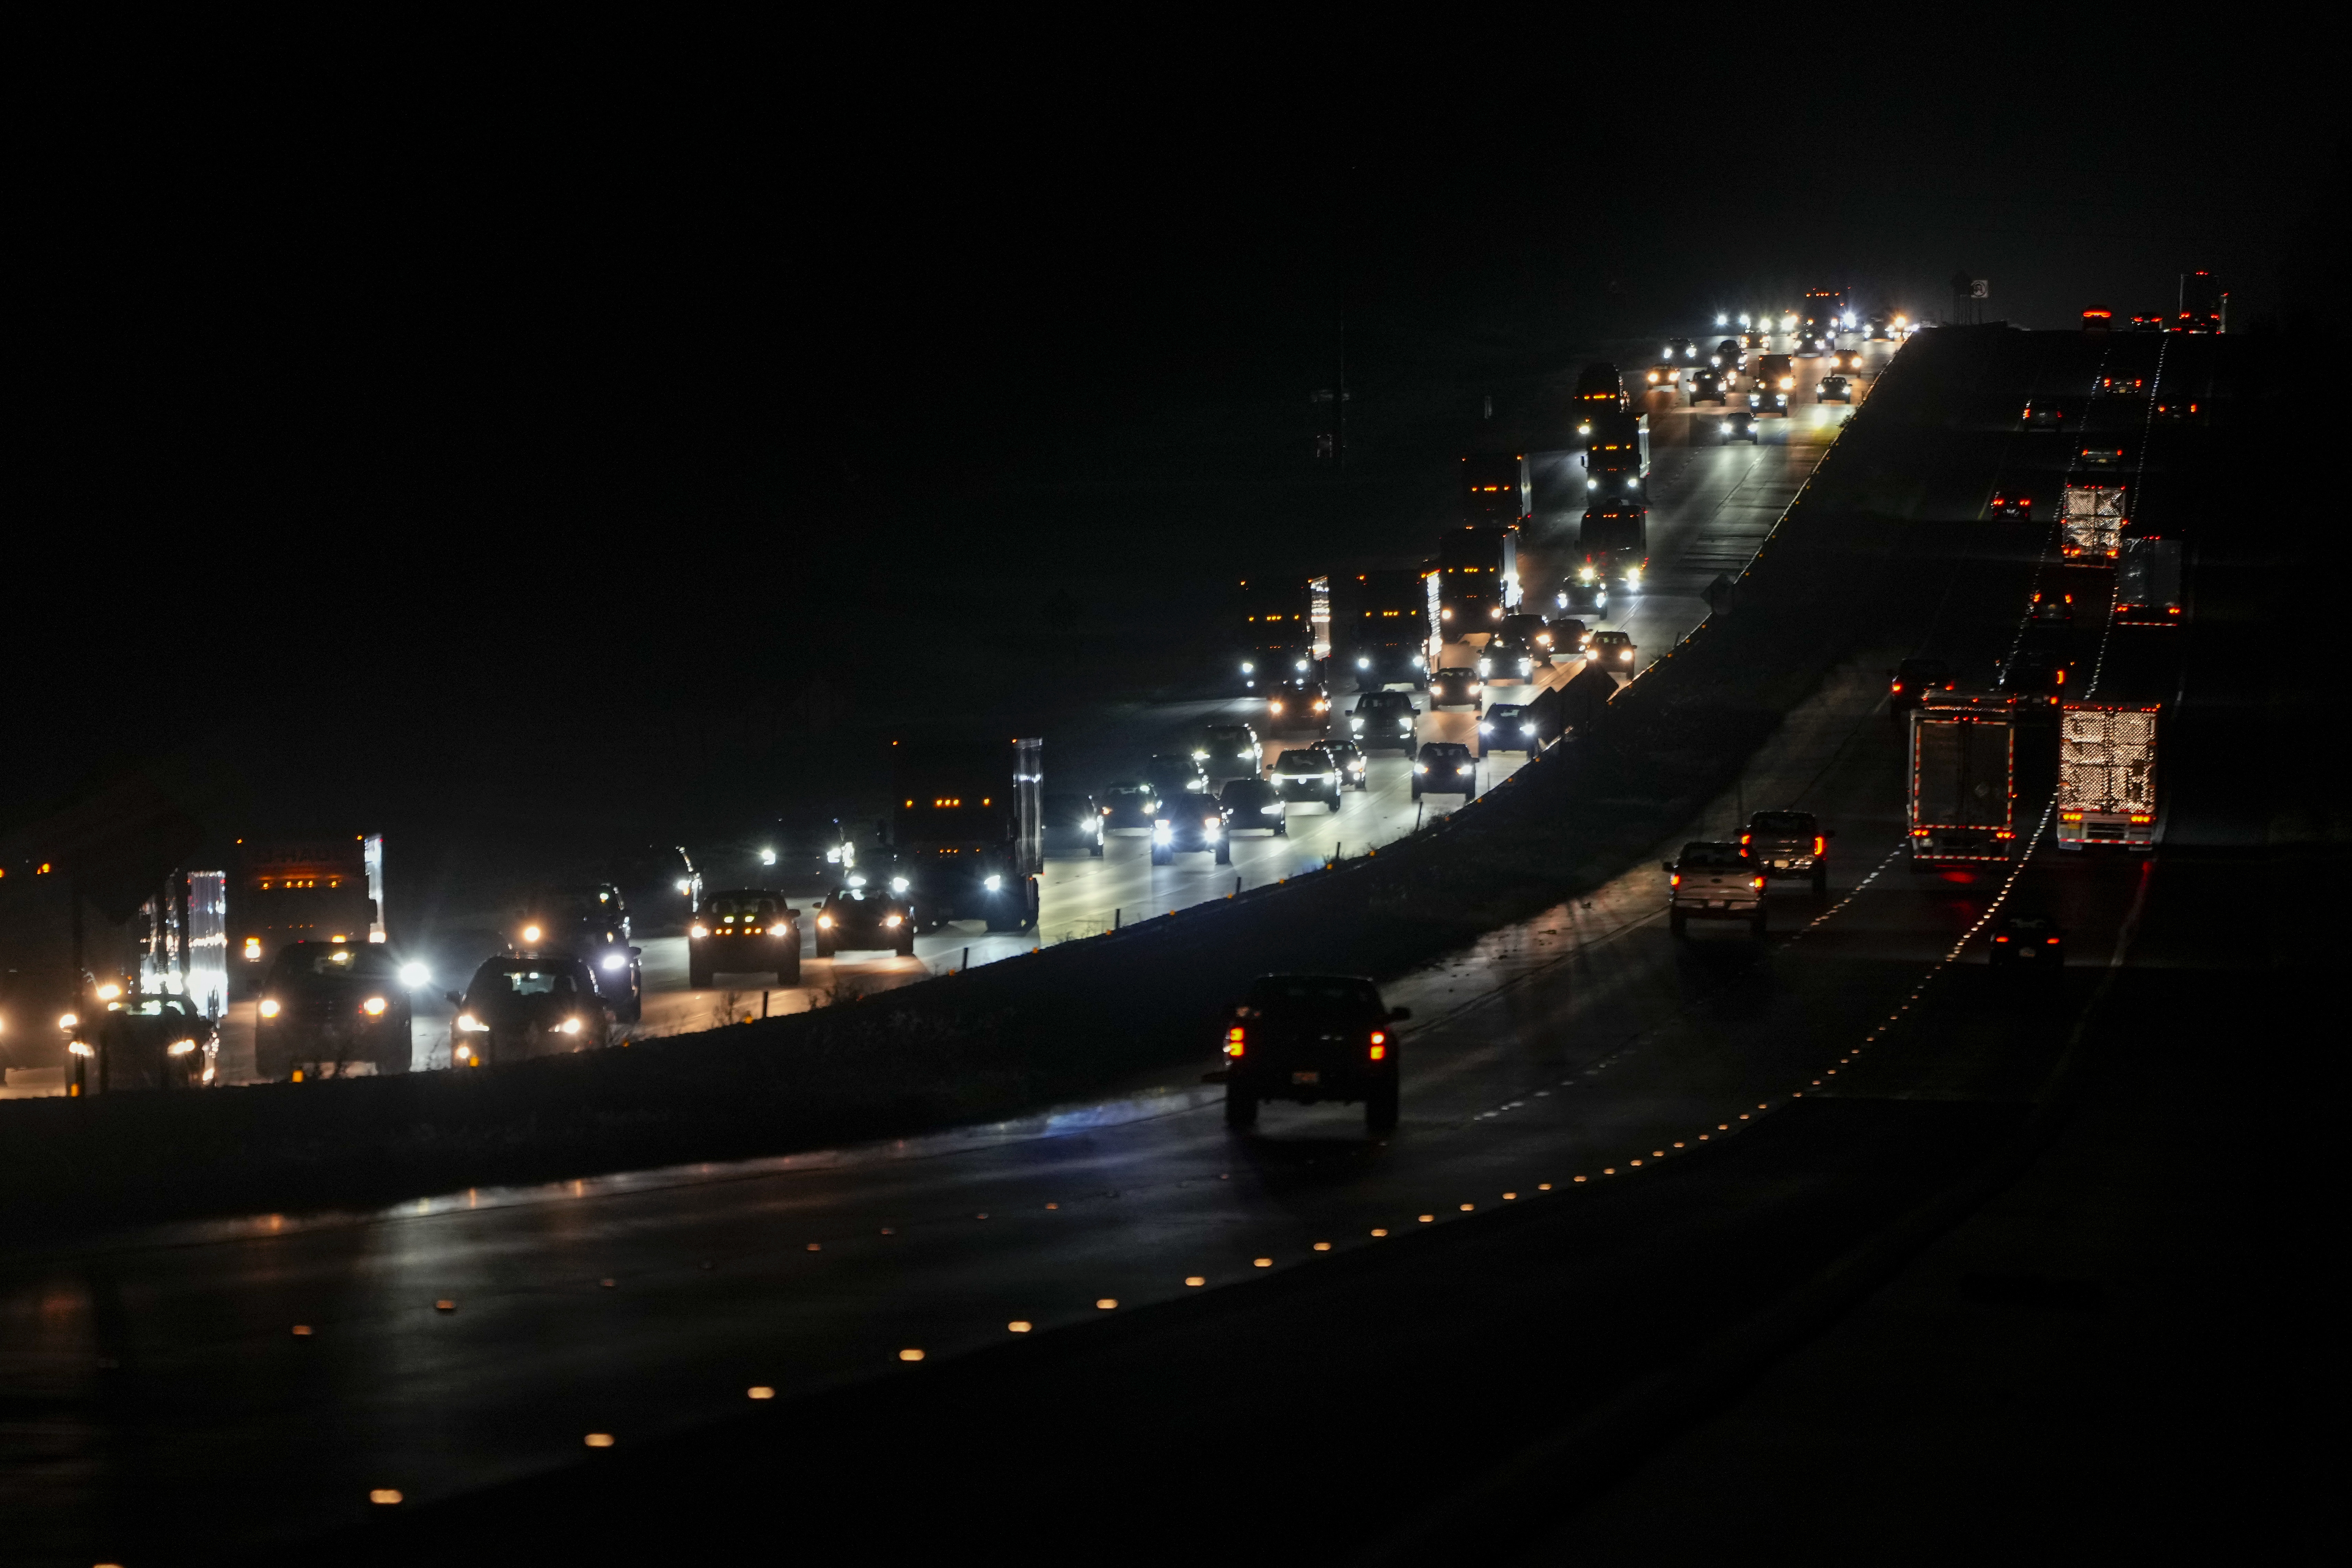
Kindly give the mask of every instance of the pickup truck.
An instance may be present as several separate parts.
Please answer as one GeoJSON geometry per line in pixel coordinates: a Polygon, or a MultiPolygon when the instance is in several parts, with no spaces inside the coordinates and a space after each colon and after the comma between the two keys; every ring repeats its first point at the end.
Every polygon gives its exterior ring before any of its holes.
{"type": "Polygon", "coordinates": [[[1739,841],[1754,870],[1766,878],[1804,878],[1810,879],[1816,898],[1827,896],[1827,840],[1835,831],[1822,827],[1811,813],[1792,811],[1760,811],[1752,814],[1739,841]]]}
{"type": "Polygon", "coordinates": [[[1696,841],[1685,844],[1679,858],[1663,866],[1669,875],[1669,930],[1675,938],[1684,937],[1689,920],[1746,921],[1753,935],[1760,939],[1767,931],[1765,896],[1766,880],[1736,843],[1696,841]]]}

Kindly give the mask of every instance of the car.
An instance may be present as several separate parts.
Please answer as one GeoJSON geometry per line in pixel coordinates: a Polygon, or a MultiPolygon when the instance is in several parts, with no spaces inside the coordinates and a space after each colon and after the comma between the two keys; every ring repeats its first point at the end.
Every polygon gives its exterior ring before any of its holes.
{"type": "Polygon", "coordinates": [[[2029,647],[2021,649],[2006,664],[1996,685],[2000,691],[2019,698],[2024,705],[2038,708],[2054,708],[2065,695],[2069,662],[2042,649],[2029,647]]]}
{"type": "Polygon", "coordinates": [[[2058,429],[2063,427],[2067,417],[2067,413],[2063,404],[2050,399],[2031,399],[2025,404],[2021,416],[2022,422],[2028,429],[2058,429]]]}
{"type": "Polygon", "coordinates": [[[1589,577],[1580,574],[1571,574],[1564,578],[1556,597],[1558,606],[1562,609],[1574,609],[1595,613],[1604,610],[1607,601],[1607,585],[1597,572],[1589,577]]]}
{"type": "Polygon", "coordinates": [[[1852,405],[1851,382],[1843,374],[1833,374],[1823,378],[1817,384],[1816,394],[1818,403],[1836,402],[1852,405]]]}
{"type": "Polygon", "coordinates": [[[1447,667],[1433,671],[1429,691],[1430,709],[1433,712],[1447,707],[1470,707],[1475,710],[1483,707],[1483,685],[1477,670],[1463,667],[1447,667]]]}
{"type": "Polygon", "coordinates": [[[867,887],[835,887],[818,907],[816,914],[815,953],[819,958],[831,958],[842,951],[888,950],[902,957],[912,957],[918,922],[917,910],[906,895],[897,890],[867,887]]]}
{"type": "Polygon", "coordinates": [[[1411,796],[1417,801],[1428,794],[1454,794],[1468,798],[1476,796],[1476,759],[1465,744],[1459,742],[1431,742],[1423,746],[1415,761],[1411,796]]]}
{"type": "Polygon", "coordinates": [[[1815,357],[1822,353],[1825,346],[1822,336],[1809,331],[1799,334],[1794,352],[1799,357],[1815,357]]]}
{"type": "Polygon", "coordinates": [[[1662,357],[1669,363],[1680,364],[1695,361],[1699,357],[1697,349],[1692,340],[1677,338],[1669,341],[1662,357]]]}
{"type": "Polygon", "coordinates": [[[1988,517],[1996,520],[2032,521],[2032,501],[2030,496],[2011,496],[1996,491],[1988,505],[1988,517]]]}
{"type": "Polygon", "coordinates": [[[1767,878],[1807,878],[1816,897],[1825,897],[1828,889],[1827,841],[1835,832],[1821,826],[1813,814],[1796,811],[1760,811],[1751,814],[1738,843],[1758,871],[1767,878]]]}
{"type": "Polygon", "coordinates": [[[1590,629],[1582,620],[1574,618],[1561,618],[1547,623],[1554,639],[1555,653],[1562,657],[1580,656],[1591,635],[1590,629]]]}
{"type": "Polygon", "coordinates": [[[1328,688],[1320,679],[1306,679],[1287,684],[1267,699],[1267,716],[1270,727],[1291,731],[1324,728],[1328,722],[1331,707],[1328,688]]]}
{"type": "Polygon", "coordinates": [[[1339,807],[1342,790],[1346,785],[1340,767],[1335,761],[1328,744],[1288,747],[1276,760],[1271,777],[1272,785],[1283,801],[1319,801],[1335,813],[1339,807]]]}
{"type": "Polygon", "coordinates": [[[1155,826],[1173,802],[1213,795],[1213,789],[1201,762],[1189,752],[1180,753],[1156,753],[1147,760],[1144,772],[1153,799],[1151,821],[1155,826]]]}
{"type": "Polygon", "coordinates": [[[1342,787],[1360,791],[1368,788],[1368,764],[1364,751],[1351,739],[1336,736],[1326,741],[1322,747],[1339,774],[1342,787]]]}
{"type": "Polygon", "coordinates": [[[1759,939],[1767,934],[1766,879],[1748,861],[1738,844],[1715,841],[1686,842],[1678,858],[1663,864],[1669,876],[1668,902],[1669,931],[1675,939],[1685,936],[1689,920],[1742,921],[1759,939]]]}
{"type": "Polygon", "coordinates": [[[1191,752],[1212,787],[1233,778],[1257,776],[1263,768],[1263,748],[1255,728],[1246,724],[1209,725],[1195,734],[1191,752]]]}
{"type": "Polygon", "coordinates": [[[631,924],[625,898],[616,884],[605,883],[541,891],[527,901],[513,926],[509,951],[520,953],[560,953],[583,959],[596,975],[599,993],[614,1005],[618,1020],[630,1023],[641,1019],[643,996],[642,950],[630,942],[631,924]]]}
{"type": "Polygon", "coordinates": [[[1790,393],[1785,389],[1759,386],[1748,393],[1748,410],[1751,416],[1770,413],[1788,414],[1790,407],[1790,393]]]}
{"type": "Polygon", "coordinates": [[[2101,377],[2097,390],[2099,395],[2113,396],[2137,396],[2145,394],[2145,379],[2141,377],[2114,375],[2101,377]]]}
{"type": "Polygon", "coordinates": [[[2157,400],[2151,409],[2152,418],[2168,422],[2179,423],[2198,422],[2200,418],[2200,405],[2194,401],[2178,397],[2157,400]]]}
{"type": "Polygon", "coordinates": [[[1745,367],[1747,361],[1746,349],[1738,339],[1727,338],[1720,341],[1712,358],[1715,368],[1727,378],[1745,367]]]}
{"type": "Polygon", "coordinates": [[[1722,440],[1726,443],[1743,441],[1752,445],[1757,444],[1759,437],[1758,421],[1752,412],[1743,410],[1726,414],[1720,421],[1722,440]]]}
{"type": "Polygon", "coordinates": [[[1524,637],[1507,630],[1499,630],[1491,636],[1477,656],[1476,671],[1482,682],[1507,681],[1527,682],[1535,679],[1536,650],[1524,637]]]}
{"type": "Polygon", "coordinates": [[[1502,752],[1516,752],[1531,754],[1539,750],[1538,729],[1527,704],[1495,704],[1486,710],[1479,722],[1480,755],[1485,756],[1502,752]]]}
{"type": "Polygon", "coordinates": [[[1925,693],[1931,690],[1953,690],[1957,683],[1952,671],[1943,661],[1930,658],[1913,658],[1901,661],[1891,674],[1890,710],[1897,718],[1919,707],[1925,693]]]}
{"type": "Polygon", "coordinates": [[[1158,813],[1158,793],[1151,784],[1139,780],[1123,780],[1107,786],[1102,798],[1105,833],[1139,830],[1149,834],[1158,813]]]}
{"type": "Polygon", "coordinates": [[[1045,854],[1083,855],[1099,859],[1104,855],[1106,814],[1091,795],[1054,794],[1043,796],[1040,810],[1042,849],[1045,854]]]}
{"type": "Polygon", "coordinates": [[[1361,693],[1349,718],[1349,738],[1365,752],[1386,748],[1412,751],[1419,710],[1406,693],[1383,690],[1361,693]]]}
{"type": "Polygon", "coordinates": [[[1652,367],[1645,372],[1644,378],[1646,390],[1664,390],[1671,393],[1675,389],[1681,373],[1677,367],[1672,364],[1659,364],[1652,367]]]}
{"type": "Polygon", "coordinates": [[[1728,378],[1713,369],[1703,369],[1692,373],[1689,384],[1689,401],[1694,407],[1703,402],[1712,401],[1719,405],[1726,404],[1728,395],[1728,378]]]}
{"type": "Polygon", "coordinates": [[[2048,591],[2037,591],[2032,596],[2028,610],[2028,620],[2040,625],[2055,626],[2070,626],[2074,618],[2073,595],[2048,591]]]}
{"type": "Polygon", "coordinates": [[[1219,802],[1227,837],[1244,831],[1265,831],[1278,837],[1287,837],[1285,795],[1276,784],[1261,777],[1232,780],[1224,785],[1219,802]]]}
{"type": "MultiPolygon", "coordinates": [[[[106,987],[100,990],[103,1009],[94,1031],[78,1027],[68,1048],[78,1057],[87,1050],[89,1060],[77,1079],[97,1093],[201,1088],[216,1080],[219,1041],[217,1025],[201,1011],[194,999],[184,994],[133,993],[105,998],[106,987]]],[[[279,963],[292,948],[306,944],[295,943],[280,951],[279,963]]],[[[397,1070],[407,1070],[404,1056],[397,1070]]]]}
{"type": "Polygon", "coordinates": [[[536,1057],[570,1053],[610,1045],[613,1019],[608,1005],[596,990],[593,973],[583,960],[558,955],[528,957],[499,955],[483,962],[464,992],[446,994],[457,1010],[449,1039],[453,1067],[492,1066],[536,1057]]]}
{"type": "Polygon", "coordinates": [[[1213,795],[1177,794],[1163,798],[1160,814],[1155,822],[1150,854],[1152,866],[1171,865],[1175,855],[1185,853],[1209,853],[1217,866],[1231,864],[1231,847],[1226,817],[1220,799],[1213,795]]]}
{"type": "Polygon", "coordinates": [[[1227,1007],[1220,1042],[1224,1065],[1210,1077],[1222,1079],[1225,1089],[1224,1121],[1235,1130],[1255,1126],[1264,1101],[1363,1103],[1368,1131],[1375,1136],[1393,1131],[1399,1119],[1400,1047],[1391,1026],[1410,1019],[1410,1009],[1385,1007],[1373,983],[1364,977],[1318,974],[1268,974],[1251,982],[1241,1001],[1227,1007]]]}
{"type": "Polygon", "coordinates": [[[1516,637],[1525,642],[1537,663],[1548,667],[1551,664],[1555,643],[1550,624],[1542,616],[1527,612],[1507,616],[1497,628],[1497,635],[1516,637]]]}
{"type": "Polygon", "coordinates": [[[797,985],[800,978],[802,935],[799,921],[780,893],[770,889],[742,889],[705,893],[688,925],[689,984],[696,989],[709,988],[716,974],[774,973],[778,985],[797,985]]]}
{"type": "Polygon", "coordinates": [[[2080,466],[2091,468],[2114,468],[2125,465],[2126,453],[2124,447],[2101,446],[2081,447],[2076,458],[2080,466]]]}
{"type": "Polygon", "coordinates": [[[287,943],[273,961],[257,1005],[254,1051],[257,1075],[269,1080],[301,1081],[355,1073],[393,1074],[408,1072],[412,1059],[412,1001],[397,956],[383,944],[302,942],[287,943]]]}
{"type": "Polygon", "coordinates": [[[1885,321],[1873,321],[1867,324],[1864,336],[1868,342],[1893,342],[1893,336],[1885,321]]]}
{"type": "Polygon", "coordinates": [[[1633,674],[1637,648],[1629,633],[1622,631],[1596,631],[1589,638],[1586,651],[1589,661],[1608,672],[1630,675],[1633,674]]]}
{"type": "Polygon", "coordinates": [[[2010,913],[1996,922],[1989,945],[1988,961],[1991,968],[2014,971],[2022,970],[2046,971],[2054,974],[2063,965],[2065,951],[2064,931],[2050,918],[2010,913]]]}
{"type": "Polygon", "coordinates": [[[1841,372],[1860,373],[1864,367],[1864,352],[1858,349],[1834,350],[1830,356],[1833,369],[1841,372]]]}

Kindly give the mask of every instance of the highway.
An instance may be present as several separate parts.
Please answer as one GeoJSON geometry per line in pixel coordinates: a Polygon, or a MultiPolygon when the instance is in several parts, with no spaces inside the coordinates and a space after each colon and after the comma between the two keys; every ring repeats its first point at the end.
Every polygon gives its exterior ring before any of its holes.
{"type": "MultiPolygon", "coordinates": [[[[370,1493],[396,1489],[408,1510],[532,1477],[568,1477],[720,1426],[751,1447],[780,1441],[795,1401],[836,1394],[921,1410],[926,1379],[968,1363],[982,1381],[1010,1353],[1121,1319],[1229,1296],[1234,1312],[1382,1291],[1383,1252],[1503,1235],[1488,1224],[1598,1225],[1582,1188],[1643,1182],[1723,1145],[1727,1162],[1834,1101],[1873,1120],[1954,1107],[1954,1150],[1996,1136],[2058,1062],[2077,987],[2022,1026],[1982,1007],[1981,924],[2003,900],[2055,914],[2087,966],[2123,957],[2144,886],[2136,868],[2038,850],[2021,868],[1916,875],[1903,867],[1902,744],[1885,711],[1885,668],[1919,653],[1990,672],[2015,648],[2025,598],[2054,572],[2047,527],[1980,521],[1992,485],[2064,472],[2063,444],[2002,426],[2021,377],[2083,378],[2087,356],[2194,375],[2211,344],[2022,336],[1962,392],[1986,438],[1920,480],[1905,517],[1941,595],[1921,595],[1884,645],[1860,647],[1674,841],[1727,834],[1759,803],[1816,811],[1839,830],[1829,900],[1776,889],[1770,942],[1706,931],[1681,944],[1665,934],[1655,856],[1588,895],[1385,986],[1387,1001],[1412,1008],[1402,1128],[1372,1144],[1352,1107],[1271,1107],[1255,1136],[1231,1135],[1190,1067],[1034,1119],[869,1147],[432,1198],[372,1214],[256,1217],[164,1227],[7,1257],[0,1279],[16,1388],[39,1415],[0,1428],[6,1511],[79,1552],[223,1560],[373,1520],[370,1493]]],[[[1654,658],[1697,618],[1697,590],[1777,517],[1842,412],[1801,408],[1788,445],[1727,449],[1688,440],[1709,416],[1662,416],[1652,590],[1620,621],[1654,658]]],[[[1045,936],[1284,877],[1325,841],[1319,814],[1315,835],[1244,843],[1231,869],[1150,868],[1138,842],[1048,869],[1045,936]]],[[[1560,1416],[1557,1371],[1495,1396],[1492,1425],[1436,1445],[1410,1427],[1383,1429],[1440,1490],[1560,1416]]],[[[2093,615],[2069,634],[2104,690],[2182,692],[2197,631],[2113,634],[2093,615]]],[[[1580,1312],[1623,1327],[1655,1304],[1654,1258],[1601,1235],[1578,1245],[1580,1312]]],[[[1391,773],[1329,825],[1332,840],[1380,842],[1411,829],[1410,801],[1391,773]]],[[[1702,1251],[1738,1204],[1788,1203],[1831,1238],[1874,1220],[1757,1181],[1688,1233],[1702,1251]]],[[[809,963],[812,987],[993,956],[985,938],[927,937],[915,964],[809,963]]],[[[648,943],[655,1028],[715,1003],[677,986],[683,962],[648,943]]],[[[1167,1411],[1162,1458],[1215,1440],[1215,1409],[1167,1411]]],[[[1641,1371],[1638,1332],[1625,1365],[1575,1373],[1586,1401],[1641,1371]]],[[[2229,830],[2175,801],[2168,831],[2189,839],[2229,830]]],[[[2146,469],[2158,475],[2172,432],[2155,430],[2146,469]]],[[[1138,717],[1146,730],[1193,721],[1190,710],[1138,717]]],[[[2091,417],[2125,426],[2146,410],[2116,405],[2091,417]]],[[[1715,1291],[1730,1313],[1763,1285],[1715,1291]]],[[[1667,1204],[1656,1236],[1696,1222],[1667,1204]]]]}

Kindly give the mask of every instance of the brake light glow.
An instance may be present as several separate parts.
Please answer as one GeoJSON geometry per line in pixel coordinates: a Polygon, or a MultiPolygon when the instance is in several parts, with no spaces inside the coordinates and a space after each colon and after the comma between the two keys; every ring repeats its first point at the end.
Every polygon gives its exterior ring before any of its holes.
{"type": "Polygon", "coordinates": [[[1386,1036],[1384,1032],[1375,1031],[1370,1035],[1370,1059],[1375,1061],[1384,1060],[1386,1054],[1386,1036]]]}
{"type": "Polygon", "coordinates": [[[1997,943],[2008,943],[2011,939],[2006,935],[1997,935],[1993,941],[1997,943]]]}
{"type": "Polygon", "coordinates": [[[1231,1057],[1239,1058],[1244,1054],[1245,1043],[1245,1032],[1243,1026],[1235,1026],[1227,1031],[1224,1053],[1231,1057]]]}
{"type": "Polygon", "coordinates": [[[2045,944],[2050,945],[2059,945],[2061,939],[2055,936],[2045,939],[2045,944]]]}
{"type": "Polygon", "coordinates": [[[1816,836],[1813,844],[1813,854],[1816,858],[1825,854],[1825,836],[1816,836]]]}
{"type": "Polygon", "coordinates": [[[1759,876],[1751,879],[1751,887],[1758,890],[1761,890],[1765,888],[1766,880],[1763,877],[1759,876]]]}

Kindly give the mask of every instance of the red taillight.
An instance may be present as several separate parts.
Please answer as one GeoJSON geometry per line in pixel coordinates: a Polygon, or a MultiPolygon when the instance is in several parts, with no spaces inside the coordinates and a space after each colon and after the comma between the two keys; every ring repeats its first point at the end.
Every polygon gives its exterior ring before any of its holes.
{"type": "Polygon", "coordinates": [[[1679,888],[1681,879],[1678,873],[1670,875],[1670,888],[1679,888]]]}
{"type": "Polygon", "coordinates": [[[1748,847],[1751,841],[1751,834],[1743,833],[1740,837],[1739,842],[1743,848],[1748,847]]]}
{"type": "Polygon", "coordinates": [[[2056,937],[2052,937],[2044,940],[2047,945],[2056,945],[2060,944],[2061,938],[2056,937]]]}
{"type": "Polygon", "coordinates": [[[1384,1032],[1375,1031],[1371,1034],[1369,1055],[1370,1060],[1376,1061],[1384,1060],[1386,1054],[1386,1037],[1384,1032]]]}
{"type": "Polygon", "coordinates": [[[1237,1058],[1244,1054],[1245,1032],[1242,1026],[1236,1026],[1228,1029],[1224,1049],[1227,1055],[1237,1058]]]}
{"type": "Polygon", "coordinates": [[[1816,857],[1822,857],[1825,852],[1825,836],[1818,836],[1814,838],[1812,854],[1816,857]]]}
{"type": "Polygon", "coordinates": [[[1999,935],[1993,940],[1997,943],[2006,943],[2010,942],[2011,938],[2005,935],[1999,935]]]}
{"type": "Polygon", "coordinates": [[[1759,876],[1751,879],[1751,885],[1754,889],[1762,890],[1766,885],[1765,878],[1759,876]]]}
{"type": "Polygon", "coordinates": [[[2055,672],[2057,684],[2063,685],[2065,679],[2065,671],[2063,668],[2055,672]]]}

